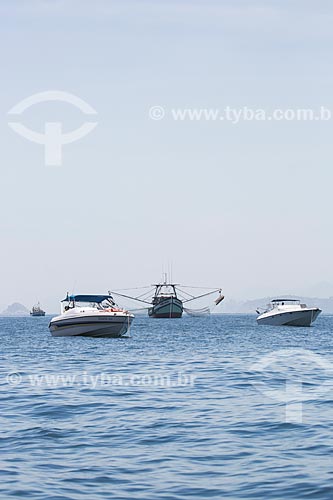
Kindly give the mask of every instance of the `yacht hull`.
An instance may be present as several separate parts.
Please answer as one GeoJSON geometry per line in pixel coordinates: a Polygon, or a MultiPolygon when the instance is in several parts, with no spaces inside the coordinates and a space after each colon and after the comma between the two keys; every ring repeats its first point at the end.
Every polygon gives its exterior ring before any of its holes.
{"type": "Polygon", "coordinates": [[[72,318],[56,318],[50,322],[49,328],[52,336],[57,337],[78,336],[101,337],[105,337],[116,338],[124,336],[127,332],[132,322],[133,318],[132,316],[125,316],[93,317],[86,316],[88,317],[72,318]]]}
{"type": "Polygon", "coordinates": [[[273,313],[265,313],[261,315],[257,318],[257,323],[262,325],[281,326],[288,326],[309,327],[317,318],[322,311],[318,308],[310,308],[301,310],[293,311],[277,311],[273,313]]]}

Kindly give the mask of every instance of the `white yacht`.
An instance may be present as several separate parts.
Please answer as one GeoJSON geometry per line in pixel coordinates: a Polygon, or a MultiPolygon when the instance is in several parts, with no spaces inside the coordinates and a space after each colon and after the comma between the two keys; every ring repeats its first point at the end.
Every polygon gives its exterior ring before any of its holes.
{"type": "Polygon", "coordinates": [[[316,319],[321,312],[320,308],[314,307],[307,307],[307,305],[300,302],[300,300],[292,299],[273,299],[264,311],[257,310],[256,312],[260,315],[257,318],[257,323],[260,324],[276,326],[299,326],[303,327],[310,326],[316,319]]]}
{"type": "Polygon", "coordinates": [[[129,312],[117,307],[111,295],[68,295],[61,303],[61,314],[50,321],[49,328],[53,337],[72,336],[111,337],[121,337],[125,335],[133,321],[134,315],[129,312]]]}

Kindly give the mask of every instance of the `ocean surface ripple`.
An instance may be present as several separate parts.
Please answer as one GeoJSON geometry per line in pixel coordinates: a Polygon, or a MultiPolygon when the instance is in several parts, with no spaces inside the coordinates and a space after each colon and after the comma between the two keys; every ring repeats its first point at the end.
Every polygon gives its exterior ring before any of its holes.
{"type": "Polygon", "coordinates": [[[0,499],[20,498],[56,500],[142,499],[146,500],[209,499],[333,499],[333,388],[332,383],[333,351],[333,316],[321,316],[311,328],[275,328],[256,325],[255,316],[225,314],[199,318],[185,317],[180,320],[159,320],[137,315],[129,339],[51,338],[47,326],[50,318],[0,318],[1,353],[0,382],[1,411],[0,416],[0,499]],[[305,391],[303,400],[285,401],[281,396],[289,379],[303,382],[295,386],[305,391]],[[303,363],[285,368],[281,359],[281,350],[304,353],[303,363]],[[271,352],[274,359],[269,366],[263,362],[271,352]],[[265,368],[258,372],[258,363],[265,368]]]}

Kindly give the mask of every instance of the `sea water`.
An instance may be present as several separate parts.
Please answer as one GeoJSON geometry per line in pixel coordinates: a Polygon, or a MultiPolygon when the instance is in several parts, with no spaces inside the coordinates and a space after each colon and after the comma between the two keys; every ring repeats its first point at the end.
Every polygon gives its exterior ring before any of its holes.
{"type": "Polygon", "coordinates": [[[322,315],[311,328],[266,327],[256,325],[255,316],[213,315],[208,317],[161,320],[137,315],[130,333],[130,338],[114,339],[72,338],[52,338],[48,330],[48,318],[0,318],[1,361],[0,378],[1,399],[0,428],[0,499],[20,498],[56,500],[65,499],[142,499],[146,500],[169,499],[333,499],[333,318],[322,315]]]}

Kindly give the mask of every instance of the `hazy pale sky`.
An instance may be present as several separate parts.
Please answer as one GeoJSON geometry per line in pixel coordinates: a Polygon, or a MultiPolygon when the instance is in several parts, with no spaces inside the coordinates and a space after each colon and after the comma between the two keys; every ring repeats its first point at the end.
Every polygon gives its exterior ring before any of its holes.
{"type": "MultiPolygon", "coordinates": [[[[253,122],[175,122],[170,115],[171,108],[280,108],[317,108],[324,106],[333,110],[333,6],[331,1],[215,0],[95,0],[29,0],[0,1],[1,40],[1,182],[0,309],[17,300],[30,307],[37,299],[52,313],[67,291],[103,293],[109,289],[145,285],[160,279],[163,264],[172,261],[174,280],[187,285],[222,286],[227,297],[245,298],[283,293],[303,294],[320,282],[333,282],[332,185],[333,121],[253,122]],[[7,112],[22,99],[48,89],[69,92],[88,102],[97,112],[98,128],[81,140],[63,147],[63,166],[45,166],[43,146],[28,141],[9,129],[7,112]],[[166,108],[166,119],[156,122],[148,117],[148,108],[159,105],[166,108]]],[[[66,132],[77,128],[88,118],[66,102],[35,104],[19,118],[30,129],[43,131],[45,122],[61,121],[66,132]]]]}

